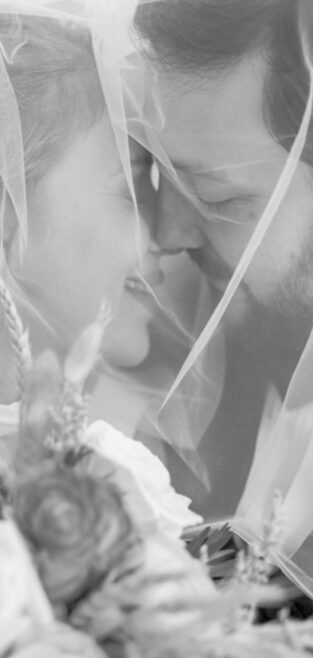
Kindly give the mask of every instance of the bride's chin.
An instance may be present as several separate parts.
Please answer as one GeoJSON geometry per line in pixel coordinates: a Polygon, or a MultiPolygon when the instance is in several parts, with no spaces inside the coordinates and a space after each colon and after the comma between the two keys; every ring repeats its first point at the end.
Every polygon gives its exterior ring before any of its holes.
{"type": "Polygon", "coordinates": [[[110,366],[117,368],[132,368],[141,364],[146,358],[149,352],[150,344],[148,328],[146,327],[144,331],[142,330],[136,335],[129,332],[127,336],[127,328],[125,333],[121,330],[107,346],[105,350],[105,359],[110,366]]]}
{"type": "Polygon", "coordinates": [[[149,352],[150,346],[148,323],[143,324],[141,323],[134,324],[130,323],[114,327],[114,333],[110,333],[105,344],[105,360],[111,366],[117,368],[133,368],[141,364],[146,358],[149,352]]]}
{"type": "Polygon", "coordinates": [[[118,309],[109,326],[105,343],[105,358],[108,364],[113,367],[124,368],[131,368],[140,365],[146,358],[149,352],[150,346],[149,326],[151,318],[150,312],[146,307],[142,300],[132,293],[124,290],[118,309]]]}
{"type": "Polygon", "coordinates": [[[119,314],[117,318],[113,319],[109,329],[105,343],[105,359],[109,365],[115,368],[134,368],[142,363],[148,355],[150,348],[149,323],[148,318],[136,315],[125,317],[119,314]]]}

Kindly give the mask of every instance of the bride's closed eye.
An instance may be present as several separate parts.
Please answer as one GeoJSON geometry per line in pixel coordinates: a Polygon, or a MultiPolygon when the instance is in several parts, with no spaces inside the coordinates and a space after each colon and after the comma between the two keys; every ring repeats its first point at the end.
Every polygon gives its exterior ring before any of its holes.
{"type": "Polygon", "coordinates": [[[223,211],[227,209],[235,210],[239,208],[245,207],[250,200],[251,203],[251,198],[247,199],[242,197],[231,197],[215,201],[202,198],[201,197],[201,201],[206,204],[210,208],[215,209],[219,211],[223,211]]]}
{"type": "Polygon", "coordinates": [[[140,204],[143,198],[146,198],[148,192],[153,192],[153,189],[151,181],[151,175],[152,157],[148,155],[141,155],[130,161],[130,167],[131,171],[125,171],[121,165],[119,172],[114,175],[107,183],[108,190],[107,192],[109,196],[116,197],[133,203],[133,189],[135,192],[137,203],[140,204]]]}

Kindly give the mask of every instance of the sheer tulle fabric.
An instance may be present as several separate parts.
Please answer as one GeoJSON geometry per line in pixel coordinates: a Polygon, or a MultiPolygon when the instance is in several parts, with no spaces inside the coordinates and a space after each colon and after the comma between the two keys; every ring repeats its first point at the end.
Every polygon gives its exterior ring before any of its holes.
{"type": "MultiPolygon", "coordinates": [[[[154,191],[158,194],[159,174],[208,222],[232,222],[230,213],[213,217],[170,158],[163,139],[167,126],[159,84],[160,71],[153,58],[147,58],[145,46],[132,26],[138,0],[9,1],[0,3],[0,25],[6,14],[16,15],[16,30],[23,15],[58,21],[61,25],[84,26],[91,35],[95,60],[127,187],[131,221],[136,235],[139,265],[136,273],[146,287],[139,301],[149,314],[150,350],[143,362],[134,368],[113,368],[104,363],[105,387],[100,384],[94,395],[103,409],[102,417],[147,444],[165,460],[179,491],[192,497],[195,507],[208,522],[229,520],[236,532],[248,541],[259,535],[271,513],[274,492],[278,490],[282,496],[286,529],[274,560],[313,598],[313,554],[310,550],[313,533],[313,513],[311,508],[313,452],[312,443],[313,418],[312,401],[312,336],[308,339],[291,377],[284,400],[263,376],[262,364],[251,349],[245,358],[245,336],[241,342],[232,337],[229,318],[241,297],[247,272],[253,265],[291,185],[302,155],[313,110],[313,61],[311,49],[313,25],[309,3],[303,2],[303,13],[298,14],[302,47],[309,80],[309,91],[300,128],[279,172],[270,197],[261,212],[254,232],[242,245],[234,267],[223,287],[211,285],[196,263],[185,253],[160,255],[163,284],[153,288],[141,267],[141,253],[143,234],[143,215],[130,154],[130,139],[141,145],[154,161],[154,191]],[[129,419],[128,408],[138,408],[135,421],[129,419]]],[[[26,208],[27,186],[24,163],[24,150],[18,105],[10,79],[8,63],[23,46],[23,40],[9,52],[3,40],[1,47],[0,125],[1,139],[0,172],[2,180],[1,205],[1,228],[5,236],[8,202],[13,206],[19,230],[21,259],[26,245],[29,221],[26,208]]],[[[29,296],[22,282],[12,277],[6,262],[6,244],[2,237],[1,272],[18,304],[41,330],[46,346],[58,344],[62,353],[66,341],[29,296]]],[[[257,163],[261,156],[256,150],[253,161],[257,163]]],[[[263,321],[257,310],[254,321],[263,321]]],[[[145,4],[168,0],[146,0],[145,4]]],[[[253,323],[248,341],[253,338],[253,323]]],[[[214,280],[214,257],[211,274],[214,280]]],[[[243,166],[242,161],[231,166],[243,166]]]]}
{"type": "MultiPolygon", "coordinates": [[[[306,105],[299,130],[281,168],[270,197],[259,217],[256,228],[237,259],[237,264],[224,287],[223,293],[215,290],[214,275],[214,253],[212,269],[212,296],[199,297],[198,308],[191,347],[163,401],[157,417],[159,431],[181,458],[180,464],[170,449],[168,456],[177,485],[187,491],[208,521],[228,520],[236,532],[248,541],[261,536],[266,522],[271,514],[275,492],[280,491],[285,522],[280,546],[274,560],[309,596],[313,596],[313,562],[311,553],[313,522],[311,505],[312,485],[312,336],[310,335],[290,379],[286,394],[282,398],[269,382],[261,381],[262,363],[250,353],[248,360],[245,356],[245,345],[232,340],[229,318],[245,284],[245,276],[253,264],[280,207],[287,194],[302,156],[311,122],[313,106],[312,9],[309,3],[304,2],[299,5],[299,26],[304,60],[308,72],[309,88],[306,105]],[[188,442],[176,406],[179,400],[184,402],[189,424],[189,438],[188,442]],[[196,406],[202,395],[206,403],[196,406]],[[199,372],[206,375],[199,380],[197,376],[199,372]],[[196,480],[189,474],[189,468],[196,476],[196,480]]],[[[159,165],[161,173],[208,222],[213,220],[192,190],[186,186],[179,170],[174,170],[162,161],[159,165]]],[[[160,72],[160,66],[153,66],[153,54],[147,65],[160,72]]],[[[219,222],[233,220],[231,215],[217,218],[219,222]]],[[[262,322],[262,315],[256,315],[256,322],[262,322]]],[[[197,12],[196,1],[189,5],[197,12]]],[[[255,163],[261,156],[256,150],[255,163]]],[[[158,102],[162,113],[162,98],[158,102]]],[[[163,124],[161,134],[167,131],[163,124]]]]}

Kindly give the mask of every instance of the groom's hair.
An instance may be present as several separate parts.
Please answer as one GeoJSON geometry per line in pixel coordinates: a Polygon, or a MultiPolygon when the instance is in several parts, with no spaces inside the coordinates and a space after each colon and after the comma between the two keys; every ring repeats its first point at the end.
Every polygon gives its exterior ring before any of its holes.
{"type": "MultiPolygon", "coordinates": [[[[135,28],[143,40],[143,47],[150,58],[155,57],[164,68],[184,72],[195,79],[219,75],[229,71],[244,58],[260,53],[268,67],[263,96],[263,109],[265,121],[269,131],[284,148],[290,149],[301,122],[309,92],[309,75],[304,63],[298,19],[300,0],[153,0],[138,7],[135,19],[135,28]]],[[[302,156],[304,160],[313,165],[313,125],[302,156]]]]}

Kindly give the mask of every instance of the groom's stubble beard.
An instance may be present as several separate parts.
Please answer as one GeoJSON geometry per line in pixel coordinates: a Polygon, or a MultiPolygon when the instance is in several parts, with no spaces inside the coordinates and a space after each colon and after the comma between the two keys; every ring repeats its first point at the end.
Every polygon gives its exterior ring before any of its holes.
{"type": "MultiPolygon", "coordinates": [[[[270,296],[261,301],[257,299],[246,282],[242,281],[224,316],[222,323],[227,341],[234,350],[238,350],[238,359],[243,359],[243,369],[245,359],[254,360],[256,365],[256,375],[274,383],[282,395],[284,395],[311,332],[313,323],[313,243],[307,251],[306,257],[300,260],[284,279],[277,283],[273,282],[273,290],[270,296]]],[[[213,288],[212,294],[214,306],[221,300],[221,293],[217,293],[213,288]]]]}
{"type": "MultiPolygon", "coordinates": [[[[302,247],[295,258],[288,258],[282,249],[282,254],[277,254],[278,264],[281,258],[281,267],[276,267],[280,275],[269,284],[267,271],[259,266],[258,290],[254,292],[252,280],[256,281],[256,272],[252,275],[253,262],[247,272],[246,277],[242,280],[221,321],[228,344],[238,351],[238,358],[246,359],[254,361],[259,375],[275,384],[282,395],[284,395],[311,332],[313,324],[313,231],[303,236],[302,247]],[[262,290],[262,277],[268,285],[262,290]]],[[[223,292],[213,283],[216,279],[225,281],[224,290],[234,271],[227,263],[209,239],[202,249],[188,249],[189,255],[205,276],[209,288],[214,310],[221,299],[223,292]]]]}
{"type": "MultiPolygon", "coordinates": [[[[256,367],[256,375],[275,382],[281,390],[286,387],[303,349],[313,323],[313,300],[308,299],[306,304],[300,297],[296,282],[303,280],[302,266],[296,266],[295,271],[290,272],[282,281],[273,284],[273,290],[260,301],[253,292],[247,282],[243,279],[228,306],[220,322],[230,349],[238,352],[238,359],[243,359],[243,369],[245,362],[254,360],[256,367]]],[[[233,272],[211,244],[209,248],[212,257],[205,260],[202,249],[199,257],[196,251],[189,254],[205,275],[212,303],[212,313],[221,299],[233,272]],[[225,279],[224,290],[215,285],[215,279],[220,277],[225,279]]],[[[313,269],[313,254],[310,260],[313,269]]]]}

